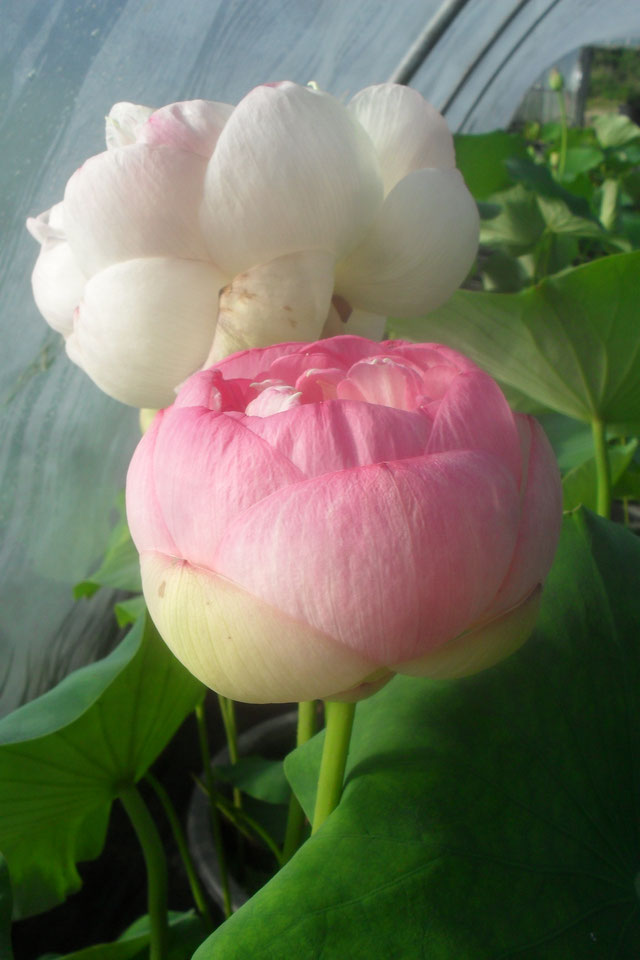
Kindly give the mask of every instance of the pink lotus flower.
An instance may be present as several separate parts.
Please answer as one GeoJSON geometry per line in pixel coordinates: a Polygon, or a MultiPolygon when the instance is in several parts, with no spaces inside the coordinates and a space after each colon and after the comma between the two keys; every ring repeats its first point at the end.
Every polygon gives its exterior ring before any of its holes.
{"type": "Polygon", "coordinates": [[[149,610],[162,636],[184,665],[210,687],[231,698],[253,702],[359,698],[372,692],[395,674],[457,676],[489,666],[521,645],[534,627],[541,585],[553,559],[561,520],[560,479],[553,454],[540,426],[532,418],[512,413],[496,382],[465,358],[444,346],[372,341],[344,335],[310,344],[287,344],[239,353],[188,379],[172,408],[160,411],[134,454],[127,481],[127,509],[132,536],[140,554],[144,591],[149,610]]]}
{"type": "Polygon", "coordinates": [[[386,315],[419,316],[446,300],[466,276],[475,255],[478,231],[477,209],[455,165],[453,141],[443,117],[414,90],[389,83],[364,89],[345,106],[328,94],[288,82],[255,88],[236,106],[201,100],[172,104],[158,110],[117,103],[107,119],[107,151],[86,161],[68,182],[63,201],[27,224],[42,248],[32,276],[35,301],[47,321],[65,337],[68,355],[109,395],[138,407],[160,407],[173,402],[175,388],[194,371],[239,349],[293,339],[308,340],[345,331],[381,337],[386,315]]]}

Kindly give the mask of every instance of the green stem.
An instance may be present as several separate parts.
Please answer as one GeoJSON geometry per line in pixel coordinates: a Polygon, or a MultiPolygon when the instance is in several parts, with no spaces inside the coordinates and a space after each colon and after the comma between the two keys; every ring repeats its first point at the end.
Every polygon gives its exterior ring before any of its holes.
{"type": "MultiPolygon", "coordinates": [[[[290,797],[286,830],[282,858],[283,863],[288,862],[302,843],[305,821],[304,812],[293,791],[290,797]]],[[[300,746],[312,738],[316,731],[317,710],[316,701],[299,702],[298,709],[298,717],[296,746],[300,746]]]]}
{"type": "MultiPolygon", "coordinates": [[[[237,734],[237,729],[235,713],[235,701],[218,694],[218,701],[225,731],[226,738],[230,761],[232,765],[237,763],[238,759],[237,734]]],[[[235,806],[239,808],[242,806],[241,793],[240,788],[234,787],[233,792],[233,801],[235,806]]]]}
{"type": "Polygon", "coordinates": [[[204,772],[206,786],[209,797],[209,807],[213,841],[218,860],[223,900],[223,909],[226,919],[232,914],[231,899],[225,853],[222,839],[219,814],[214,799],[215,790],[213,774],[211,767],[211,761],[203,700],[195,708],[200,749],[204,772]]]}
{"type": "Polygon", "coordinates": [[[614,229],[617,217],[619,189],[620,181],[612,178],[608,178],[603,182],[601,190],[600,220],[604,229],[610,231],[614,229]]]}
{"type": "Polygon", "coordinates": [[[565,172],[567,152],[568,136],[568,129],[566,107],[564,94],[564,90],[557,90],[557,98],[559,106],[560,116],[561,134],[559,158],[558,168],[557,172],[558,176],[558,180],[561,180],[565,172]]]}
{"type": "Polygon", "coordinates": [[[344,775],[356,704],[336,701],[325,701],[326,730],[312,828],[312,835],[316,832],[339,803],[342,791],[344,775]]]}
{"type": "Polygon", "coordinates": [[[595,455],[597,482],[597,512],[601,517],[609,518],[611,510],[611,475],[605,424],[601,420],[594,418],[591,425],[595,451],[595,455]]]}
{"type": "Polygon", "coordinates": [[[135,785],[131,784],[120,789],[118,796],[128,815],[141,846],[146,866],[147,882],[148,911],[151,931],[150,940],[150,960],[165,960],[167,953],[168,931],[167,899],[168,875],[166,858],[162,843],[155,824],[143,799],[135,785]]]}
{"type": "Polygon", "coordinates": [[[216,791],[214,795],[214,799],[220,812],[246,836],[250,839],[252,834],[262,840],[265,845],[273,854],[279,867],[283,865],[282,855],[278,845],[271,835],[262,825],[243,810],[238,808],[224,797],[220,792],[216,791]]]}
{"type": "Polygon", "coordinates": [[[149,770],[145,777],[159,798],[172,830],[173,835],[180,854],[190,887],[195,906],[209,928],[213,930],[213,921],[191,857],[183,830],[176,812],[169,795],[165,788],[149,770]]]}

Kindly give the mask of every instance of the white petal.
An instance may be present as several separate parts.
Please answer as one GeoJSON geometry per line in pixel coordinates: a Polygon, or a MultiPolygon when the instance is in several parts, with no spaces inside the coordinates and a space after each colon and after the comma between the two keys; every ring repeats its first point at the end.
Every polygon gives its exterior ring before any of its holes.
{"type": "Polygon", "coordinates": [[[384,182],[385,195],[409,172],[419,169],[432,167],[446,169],[455,168],[455,154],[452,135],[443,116],[415,90],[403,85],[387,83],[366,88],[356,94],[349,104],[349,109],[367,132],[377,150],[384,182]]]}
{"type": "Polygon", "coordinates": [[[26,222],[27,229],[34,238],[41,244],[50,239],[67,239],[64,230],[64,203],[60,202],[34,218],[28,218],[26,222]]]}
{"type": "Polygon", "coordinates": [[[128,145],[137,141],[140,130],[148,118],[153,112],[153,108],[126,102],[119,102],[112,107],[106,119],[105,127],[106,145],[109,150],[128,145]]]}
{"type": "Polygon", "coordinates": [[[479,220],[476,206],[458,170],[425,169],[413,172],[403,179],[387,197],[372,229],[364,243],[336,268],[336,291],[354,306],[380,314],[400,316],[417,316],[442,304],[464,280],[473,262],[477,249],[479,220]]]}
{"type": "Polygon", "coordinates": [[[168,145],[199,154],[208,160],[213,152],[221,132],[234,109],[231,105],[212,101],[194,100],[170,104],[153,112],[139,132],[138,140],[155,146],[168,145]]]}
{"type": "Polygon", "coordinates": [[[88,283],[75,319],[74,332],[67,342],[67,352],[107,394],[133,406],[160,408],[173,402],[175,387],[203,364],[212,341],[216,319],[219,289],[223,279],[214,266],[200,262],[167,258],[128,260],[99,272],[88,283]]]}
{"type": "Polygon", "coordinates": [[[223,577],[158,554],[146,553],[141,556],[141,569],[144,592],[149,611],[161,635],[178,659],[207,686],[234,700],[259,703],[323,699],[360,683],[373,673],[377,666],[306,624],[297,622],[254,597],[223,577]]]}
{"type": "Polygon", "coordinates": [[[214,363],[235,352],[253,347],[263,347],[282,342],[315,340],[319,338],[329,308],[333,287],[333,257],[321,251],[310,251],[284,256],[241,273],[221,295],[219,319],[209,363],[214,363]]]}
{"type": "Polygon", "coordinates": [[[382,186],[377,159],[370,140],[341,103],[327,94],[289,83],[255,88],[236,108],[221,135],[207,171],[201,223],[214,261],[234,275],[255,264],[303,249],[320,248],[342,257],[360,240],[382,200],[382,186]]]}
{"type": "Polygon", "coordinates": [[[65,229],[70,244],[84,272],[90,275],[116,262],[141,257],[172,256],[193,259],[209,259],[199,227],[198,214],[206,161],[195,154],[169,147],[155,148],[142,143],[105,152],[89,159],[69,180],[65,193],[64,209],[65,229]]]}
{"type": "Polygon", "coordinates": [[[82,297],[86,278],[80,269],[68,243],[54,237],[44,241],[32,274],[32,285],[34,298],[38,308],[50,326],[65,336],[71,333],[73,326],[73,313],[82,297]]]}

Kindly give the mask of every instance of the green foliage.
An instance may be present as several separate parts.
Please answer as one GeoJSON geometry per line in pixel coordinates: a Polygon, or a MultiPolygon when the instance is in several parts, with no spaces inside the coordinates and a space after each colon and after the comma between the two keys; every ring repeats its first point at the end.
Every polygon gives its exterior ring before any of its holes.
{"type": "Polygon", "coordinates": [[[500,212],[489,219],[483,217],[479,271],[485,290],[515,292],[561,270],[616,252],[626,252],[640,246],[640,128],[628,118],[614,113],[597,117],[593,127],[564,129],[560,123],[528,125],[524,136],[500,132],[478,135],[459,135],[456,139],[457,160],[473,196],[486,207],[500,206],[500,212]]]}
{"type": "MultiPolygon", "coordinates": [[[[136,920],[115,942],[98,944],[64,955],[49,955],[51,960],[146,960],[149,954],[150,926],[148,915],[136,920]]],[[[202,941],[205,934],[205,929],[201,919],[193,913],[183,913],[169,912],[169,930],[167,960],[189,960],[193,952],[202,941]]]]}
{"type": "Polygon", "coordinates": [[[240,757],[235,764],[214,767],[214,773],[215,779],[232,784],[248,795],[258,800],[273,804],[287,804],[289,797],[289,789],[281,760],[271,760],[258,756],[240,757]]]}
{"type": "Polygon", "coordinates": [[[51,691],[21,708],[0,721],[0,846],[9,864],[17,917],[35,914],[56,904],[81,886],[76,863],[97,857],[102,850],[111,804],[123,787],[139,780],[202,696],[204,687],[175,660],[148,618],[139,620],[116,650],[105,659],[74,672],[51,691]]]}
{"type": "MultiPolygon", "coordinates": [[[[453,683],[399,677],[371,699],[358,705],[344,795],[338,808],[279,874],[202,945],[193,960],[312,958],[427,957],[431,960],[505,960],[514,956],[536,960],[607,960],[640,955],[640,929],[637,884],[639,858],[637,782],[640,775],[640,663],[638,642],[640,541],[618,526],[581,512],[566,519],[557,560],[545,589],[539,626],[531,640],[510,660],[483,674],[453,683]]],[[[319,735],[286,759],[287,773],[307,812],[312,809],[323,736],[319,735]]]]}
{"type": "Polygon", "coordinates": [[[627,425],[634,434],[640,425],[640,353],[637,349],[638,278],[640,270],[640,251],[604,258],[549,278],[535,286],[514,294],[457,292],[448,303],[419,320],[390,321],[393,335],[420,341],[443,342],[468,355],[497,379],[546,407],[585,422],[597,418],[611,424],[627,425]]]}
{"type": "Polygon", "coordinates": [[[6,861],[2,855],[0,855],[0,957],[4,960],[13,960],[13,955],[11,941],[12,899],[11,887],[8,867],[6,861]]]}
{"type": "MultiPolygon", "coordinates": [[[[581,505],[596,511],[597,501],[597,471],[595,457],[590,457],[582,463],[568,471],[563,478],[563,509],[570,510],[581,505]]],[[[631,463],[638,446],[638,440],[634,439],[628,443],[609,447],[609,458],[612,482],[614,486],[620,483],[631,463]]]]}

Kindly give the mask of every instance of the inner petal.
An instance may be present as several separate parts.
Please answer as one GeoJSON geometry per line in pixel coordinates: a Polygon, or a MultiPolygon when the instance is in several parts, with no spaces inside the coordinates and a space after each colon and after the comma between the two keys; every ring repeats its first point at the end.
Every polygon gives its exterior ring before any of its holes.
{"type": "Polygon", "coordinates": [[[371,403],[407,410],[415,410],[424,391],[423,379],[415,370],[388,357],[375,357],[355,364],[351,369],[347,378],[337,386],[337,397],[344,399],[362,400],[371,403]]]}
{"type": "Polygon", "coordinates": [[[349,400],[332,400],[322,403],[302,404],[292,409],[266,417],[247,416],[243,420],[243,425],[268,442],[270,446],[286,457],[308,477],[332,473],[357,466],[409,458],[421,455],[427,447],[430,427],[428,421],[421,414],[349,400]]]}

